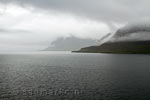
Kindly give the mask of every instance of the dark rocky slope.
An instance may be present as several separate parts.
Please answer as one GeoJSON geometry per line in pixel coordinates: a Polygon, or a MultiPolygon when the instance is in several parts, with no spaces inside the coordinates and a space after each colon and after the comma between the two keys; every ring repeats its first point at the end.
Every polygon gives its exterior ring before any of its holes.
{"type": "Polygon", "coordinates": [[[103,44],[99,46],[94,46],[82,48],[78,51],[73,51],[76,52],[81,52],[96,53],[130,53],[128,54],[132,53],[136,54],[137,53],[144,53],[142,54],[146,53],[144,54],[150,53],[150,41],[124,41],[120,42],[108,42],[103,44]]]}

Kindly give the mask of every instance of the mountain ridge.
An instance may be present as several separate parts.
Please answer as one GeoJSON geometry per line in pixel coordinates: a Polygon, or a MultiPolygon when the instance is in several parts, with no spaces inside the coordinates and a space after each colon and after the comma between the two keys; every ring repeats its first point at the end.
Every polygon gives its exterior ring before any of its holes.
{"type": "Polygon", "coordinates": [[[128,24],[123,27],[119,28],[112,36],[111,38],[100,45],[96,46],[91,46],[83,48],[77,51],[72,51],[74,52],[78,52],[101,53],[120,53],[141,54],[150,54],[150,23],[142,22],[138,23],[134,23],[128,24]]]}
{"type": "Polygon", "coordinates": [[[74,52],[78,52],[93,53],[119,53],[134,54],[139,54],[137,53],[146,54],[150,54],[150,40],[145,40],[143,41],[126,41],[112,42],[108,42],[104,43],[101,45],[97,46],[93,46],[82,48],[78,51],[72,51],[74,52]]]}

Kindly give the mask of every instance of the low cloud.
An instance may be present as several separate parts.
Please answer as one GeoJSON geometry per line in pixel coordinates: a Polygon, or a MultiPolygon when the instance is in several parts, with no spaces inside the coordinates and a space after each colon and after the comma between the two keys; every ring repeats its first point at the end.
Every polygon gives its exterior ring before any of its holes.
{"type": "Polygon", "coordinates": [[[22,30],[12,29],[2,29],[1,27],[0,32],[0,34],[22,34],[20,33],[25,34],[32,33],[26,30],[22,30]]]}
{"type": "Polygon", "coordinates": [[[138,41],[138,40],[142,41],[146,40],[150,40],[150,21],[146,21],[142,20],[144,21],[133,22],[135,23],[130,23],[121,28],[117,30],[115,34],[114,34],[110,40],[111,41],[138,41]]]}

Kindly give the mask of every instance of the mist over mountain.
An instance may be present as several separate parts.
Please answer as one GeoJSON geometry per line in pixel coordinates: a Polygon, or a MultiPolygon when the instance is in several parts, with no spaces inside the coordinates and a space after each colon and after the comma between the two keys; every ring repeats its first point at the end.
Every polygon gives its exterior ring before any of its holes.
{"type": "Polygon", "coordinates": [[[67,51],[78,50],[82,47],[93,45],[98,45],[99,44],[97,40],[89,39],[83,39],[73,36],[72,36],[65,38],[61,37],[52,42],[50,47],[49,47],[44,50],[49,51],[67,51]]]}
{"type": "Polygon", "coordinates": [[[107,41],[104,43],[98,46],[93,46],[82,48],[78,51],[76,52],[84,52],[101,53],[150,53],[150,23],[147,22],[143,23],[145,22],[141,22],[137,23],[129,24],[117,30],[115,34],[107,41]]]}
{"type": "Polygon", "coordinates": [[[148,22],[142,21],[144,22],[137,22],[125,25],[125,26],[117,30],[116,32],[109,41],[113,42],[114,41],[136,41],[140,40],[140,41],[144,40],[142,41],[150,40],[150,24],[149,20],[148,22]]]}

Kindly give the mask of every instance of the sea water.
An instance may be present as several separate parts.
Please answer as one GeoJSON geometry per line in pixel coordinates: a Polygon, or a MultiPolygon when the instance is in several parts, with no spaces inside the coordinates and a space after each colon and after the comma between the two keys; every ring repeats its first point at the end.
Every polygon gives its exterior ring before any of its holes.
{"type": "Polygon", "coordinates": [[[0,100],[150,100],[150,55],[132,54],[134,55],[128,54],[111,54],[89,53],[82,53],[60,52],[18,52],[14,53],[0,53],[0,100]]]}

